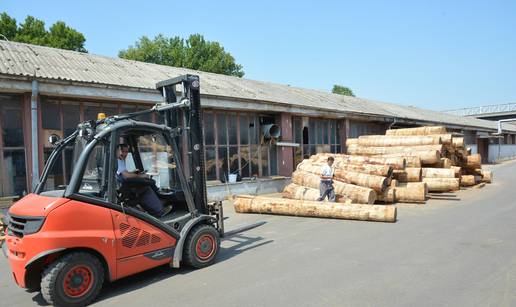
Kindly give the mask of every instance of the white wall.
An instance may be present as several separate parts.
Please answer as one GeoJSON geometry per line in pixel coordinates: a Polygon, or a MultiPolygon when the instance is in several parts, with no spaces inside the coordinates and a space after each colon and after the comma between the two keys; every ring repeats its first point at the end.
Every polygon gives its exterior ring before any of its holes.
{"type": "Polygon", "coordinates": [[[516,158],[516,145],[506,145],[490,144],[489,147],[489,151],[488,162],[491,163],[499,161],[502,161],[516,158]]]}
{"type": "Polygon", "coordinates": [[[475,144],[466,144],[465,147],[467,148],[471,148],[471,154],[477,154],[478,152],[477,145],[475,144]]]}

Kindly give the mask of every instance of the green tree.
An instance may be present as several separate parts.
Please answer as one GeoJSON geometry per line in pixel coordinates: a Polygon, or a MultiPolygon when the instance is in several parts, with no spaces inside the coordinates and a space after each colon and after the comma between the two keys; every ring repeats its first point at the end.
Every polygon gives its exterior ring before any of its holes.
{"type": "Polygon", "coordinates": [[[15,19],[10,17],[7,13],[3,12],[0,16],[0,33],[5,37],[2,37],[2,39],[6,38],[9,40],[13,40],[17,32],[17,23],[15,19]]]}
{"type": "Polygon", "coordinates": [[[14,41],[39,45],[47,45],[47,38],[48,34],[45,28],[44,22],[35,18],[31,16],[27,16],[24,22],[19,27],[15,36],[14,41]]]}
{"type": "Polygon", "coordinates": [[[355,96],[353,92],[350,88],[344,86],[338,85],[334,85],[332,91],[332,93],[337,94],[348,96],[355,96]]]}
{"type": "Polygon", "coordinates": [[[62,21],[58,21],[50,27],[48,35],[48,46],[56,48],[71,50],[83,52],[87,52],[88,51],[84,48],[85,38],[83,34],[69,27],[62,21]]]}
{"type": "Polygon", "coordinates": [[[244,73],[242,66],[236,63],[234,57],[229,53],[217,42],[212,42],[205,40],[203,36],[199,34],[190,35],[188,39],[183,39],[177,36],[168,38],[159,33],[154,39],[150,39],[146,36],[141,37],[134,46],[130,46],[125,50],[119,51],[119,57],[126,59],[146,62],[177,67],[183,67],[198,70],[241,77],[245,74],[244,73]]]}
{"type": "Polygon", "coordinates": [[[83,34],[68,26],[62,21],[58,21],[52,25],[48,31],[46,30],[44,21],[37,19],[32,16],[27,16],[24,22],[17,26],[16,20],[10,17],[7,13],[3,12],[0,16],[0,34],[4,35],[9,40],[57,48],[84,52],[88,51],[84,48],[85,38],[83,34]]]}

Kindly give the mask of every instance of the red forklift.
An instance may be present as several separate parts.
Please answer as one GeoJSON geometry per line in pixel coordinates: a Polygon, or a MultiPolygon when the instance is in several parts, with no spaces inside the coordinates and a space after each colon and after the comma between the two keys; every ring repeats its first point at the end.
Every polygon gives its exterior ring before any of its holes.
{"type": "MultiPolygon", "coordinates": [[[[33,192],[14,204],[6,216],[6,241],[2,248],[9,261],[15,282],[21,287],[36,291],[40,290],[44,299],[50,304],[61,306],[82,306],[91,303],[99,293],[105,281],[112,281],[165,264],[177,269],[183,263],[199,269],[213,264],[220,247],[220,237],[225,235],[222,202],[207,202],[199,77],[194,75],[185,75],[158,83],[156,87],[165,99],[148,110],[102,118],[81,123],[73,134],[63,139],[53,136],[48,139],[55,147],[46,162],[39,184],[33,192]],[[162,203],[173,206],[171,213],[157,219],[143,210],[137,191],[143,185],[152,186],[162,203]],[[130,152],[126,159],[127,166],[141,172],[147,172],[152,179],[136,178],[121,185],[116,181],[117,161],[117,148],[118,144],[127,144],[130,152]],[[51,174],[65,154],[73,157],[73,167],[68,185],[55,185],[51,174]],[[144,122],[135,119],[153,113],[158,114],[163,124],[144,122]]],[[[232,233],[258,226],[258,223],[235,229],[232,233]]]]}

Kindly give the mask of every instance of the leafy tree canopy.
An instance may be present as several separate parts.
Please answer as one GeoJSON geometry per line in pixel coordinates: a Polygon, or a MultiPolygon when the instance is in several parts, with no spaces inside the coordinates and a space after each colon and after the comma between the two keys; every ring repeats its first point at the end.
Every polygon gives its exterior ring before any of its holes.
{"type": "Polygon", "coordinates": [[[126,59],[146,62],[177,67],[182,67],[209,72],[241,77],[245,75],[242,66],[236,63],[234,57],[229,53],[217,42],[206,41],[203,36],[199,34],[190,35],[186,40],[177,36],[169,38],[159,33],[153,40],[144,35],[136,42],[134,46],[130,46],[125,50],[119,51],[119,57],[126,59]]]}
{"type": "Polygon", "coordinates": [[[45,23],[41,20],[37,19],[32,16],[27,16],[24,22],[18,26],[16,20],[8,15],[7,13],[3,12],[0,16],[0,33],[4,37],[0,37],[6,40],[27,43],[57,48],[84,52],[88,51],[84,48],[85,38],[83,34],[68,26],[62,21],[58,21],[52,25],[48,31],[45,28],[45,23]]]}
{"type": "Polygon", "coordinates": [[[332,93],[337,94],[348,96],[355,96],[353,92],[350,88],[344,86],[338,85],[334,85],[332,91],[332,93]]]}

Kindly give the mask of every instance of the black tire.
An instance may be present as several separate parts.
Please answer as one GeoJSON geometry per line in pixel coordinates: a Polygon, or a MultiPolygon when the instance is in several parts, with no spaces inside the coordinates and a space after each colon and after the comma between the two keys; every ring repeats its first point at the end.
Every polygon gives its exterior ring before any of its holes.
{"type": "Polygon", "coordinates": [[[220,238],[219,233],[212,225],[200,224],[191,229],[185,242],[184,259],[187,264],[195,268],[202,268],[213,264],[218,253],[220,245],[220,238]]]}
{"type": "Polygon", "coordinates": [[[50,304],[57,306],[85,306],[94,300],[100,291],[102,287],[104,279],[104,270],[103,266],[97,257],[89,253],[83,252],[74,252],[65,255],[56,260],[47,267],[42,274],[41,291],[44,299],[50,304]]]}

